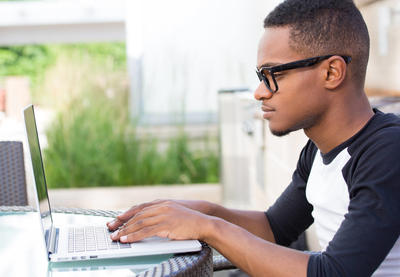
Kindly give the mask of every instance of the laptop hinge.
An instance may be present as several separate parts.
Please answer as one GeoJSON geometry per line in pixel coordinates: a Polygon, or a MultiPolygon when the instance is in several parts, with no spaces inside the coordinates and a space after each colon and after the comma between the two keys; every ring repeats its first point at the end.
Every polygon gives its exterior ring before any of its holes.
{"type": "Polygon", "coordinates": [[[47,247],[48,245],[48,249],[47,249],[50,254],[52,254],[56,252],[57,238],[57,229],[52,226],[49,230],[49,235],[48,242],[47,247]]]}

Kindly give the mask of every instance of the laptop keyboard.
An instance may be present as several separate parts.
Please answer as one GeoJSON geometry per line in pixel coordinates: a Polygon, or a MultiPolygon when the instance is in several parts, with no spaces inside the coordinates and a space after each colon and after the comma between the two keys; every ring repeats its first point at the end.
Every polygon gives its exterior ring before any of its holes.
{"type": "Polygon", "coordinates": [[[111,241],[110,236],[111,233],[106,227],[89,226],[85,227],[72,227],[68,229],[68,253],[91,251],[102,250],[115,249],[113,250],[120,249],[131,248],[131,244],[126,244],[120,243],[116,241],[111,241]]]}

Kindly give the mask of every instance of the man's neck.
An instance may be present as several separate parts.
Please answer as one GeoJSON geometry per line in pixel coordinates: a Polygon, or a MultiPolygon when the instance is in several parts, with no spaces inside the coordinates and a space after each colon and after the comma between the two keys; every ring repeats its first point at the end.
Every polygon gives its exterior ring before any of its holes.
{"type": "Polygon", "coordinates": [[[347,101],[331,109],[326,114],[317,124],[310,128],[304,130],[305,134],[313,141],[322,153],[327,153],[329,152],[342,143],[346,141],[356,134],[364,127],[374,114],[371,108],[368,100],[364,93],[362,96],[358,95],[356,101],[347,101]]]}

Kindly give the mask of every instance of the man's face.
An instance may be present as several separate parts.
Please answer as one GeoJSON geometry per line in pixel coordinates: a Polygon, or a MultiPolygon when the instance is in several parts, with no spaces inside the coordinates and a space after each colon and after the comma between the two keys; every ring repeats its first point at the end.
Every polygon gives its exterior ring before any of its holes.
{"type": "MultiPolygon", "coordinates": [[[[273,94],[268,90],[263,82],[260,83],[254,94],[255,98],[262,102],[263,117],[269,121],[269,127],[272,133],[279,136],[285,135],[293,131],[310,128],[319,122],[327,103],[327,97],[322,82],[323,76],[321,75],[323,71],[319,70],[320,64],[315,66],[284,71],[276,74],[276,80],[278,84],[279,90],[273,94]]],[[[289,41],[290,29],[286,27],[278,28],[266,28],[264,33],[260,41],[257,56],[257,68],[264,66],[272,66],[304,59],[310,57],[299,54],[289,46],[289,41]]]]}

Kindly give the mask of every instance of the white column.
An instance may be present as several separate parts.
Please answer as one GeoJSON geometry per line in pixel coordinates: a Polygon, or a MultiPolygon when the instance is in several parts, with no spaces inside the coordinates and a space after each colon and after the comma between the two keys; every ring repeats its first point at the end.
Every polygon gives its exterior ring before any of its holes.
{"type": "Polygon", "coordinates": [[[143,99],[143,13],[144,13],[141,0],[128,0],[126,7],[126,39],[127,61],[130,83],[130,94],[129,105],[132,117],[136,118],[143,114],[143,108],[144,104],[143,99]]]}

